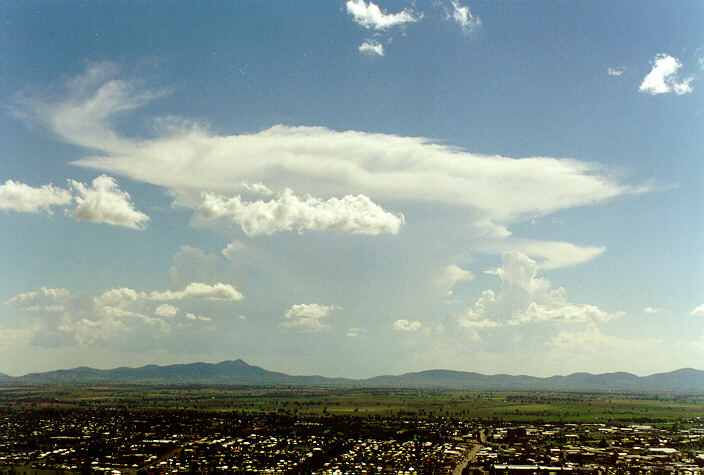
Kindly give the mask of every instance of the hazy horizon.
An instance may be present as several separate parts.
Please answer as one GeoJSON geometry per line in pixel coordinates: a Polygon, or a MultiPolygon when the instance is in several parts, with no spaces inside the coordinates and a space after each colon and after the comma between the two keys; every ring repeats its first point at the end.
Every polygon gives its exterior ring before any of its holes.
{"type": "Polygon", "coordinates": [[[625,371],[641,376],[700,366],[704,358],[704,86],[704,3],[585,2],[391,1],[344,0],[337,2],[262,2],[8,3],[0,7],[0,83],[2,155],[0,181],[0,372],[13,375],[85,366],[104,368],[240,359],[272,371],[358,378],[435,369],[544,376],[625,371]]]}

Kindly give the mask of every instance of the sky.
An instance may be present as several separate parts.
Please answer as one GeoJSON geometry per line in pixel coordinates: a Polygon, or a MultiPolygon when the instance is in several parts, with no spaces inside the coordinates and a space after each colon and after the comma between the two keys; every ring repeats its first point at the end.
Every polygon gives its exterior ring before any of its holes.
{"type": "Polygon", "coordinates": [[[240,359],[274,371],[360,378],[437,368],[541,376],[586,372],[627,371],[642,375],[704,365],[704,2],[443,0],[408,2],[391,0],[155,2],[1,2],[0,15],[0,372],[16,375],[85,365],[100,368],[240,359]]]}

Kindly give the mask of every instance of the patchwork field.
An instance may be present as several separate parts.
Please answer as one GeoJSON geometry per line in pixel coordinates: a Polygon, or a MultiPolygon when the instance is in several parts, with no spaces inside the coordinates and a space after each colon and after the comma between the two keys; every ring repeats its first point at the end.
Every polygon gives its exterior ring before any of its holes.
{"type": "Polygon", "coordinates": [[[569,393],[479,392],[429,390],[233,387],[229,386],[178,386],[121,385],[117,386],[37,386],[0,389],[0,408],[96,408],[173,409],[257,413],[278,413],[296,415],[397,416],[425,418],[448,417],[469,420],[487,420],[551,422],[644,422],[665,423],[704,418],[704,395],[660,394],[579,394],[569,393]]]}

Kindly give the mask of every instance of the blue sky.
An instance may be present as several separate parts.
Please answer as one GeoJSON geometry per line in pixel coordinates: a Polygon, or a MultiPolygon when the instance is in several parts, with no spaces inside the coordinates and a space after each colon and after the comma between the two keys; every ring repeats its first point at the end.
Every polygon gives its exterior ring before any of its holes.
{"type": "Polygon", "coordinates": [[[351,0],[338,2],[5,2],[0,8],[0,140],[0,372],[15,374],[83,365],[102,367],[242,358],[268,368],[295,373],[361,377],[433,368],[543,375],[624,370],[642,374],[701,365],[704,360],[704,258],[703,159],[704,5],[694,2],[545,2],[461,1],[416,2],[351,0]]]}

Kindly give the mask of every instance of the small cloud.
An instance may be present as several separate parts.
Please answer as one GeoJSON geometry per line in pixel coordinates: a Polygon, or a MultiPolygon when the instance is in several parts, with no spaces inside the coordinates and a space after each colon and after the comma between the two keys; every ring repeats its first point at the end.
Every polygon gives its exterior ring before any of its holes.
{"type": "Polygon", "coordinates": [[[53,214],[51,207],[68,205],[71,201],[71,193],[67,190],[56,187],[50,184],[35,188],[25,184],[11,180],[7,180],[4,185],[0,185],[0,209],[29,213],[36,213],[40,210],[44,210],[49,214],[53,214]]]}
{"type": "Polygon", "coordinates": [[[350,338],[358,338],[363,330],[363,329],[356,327],[355,328],[351,328],[346,332],[346,336],[350,338]]]}
{"type": "Polygon", "coordinates": [[[649,306],[642,311],[645,313],[652,314],[659,313],[663,311],[662,309],[656,308],[649,306]]]}
{"type": "Polygon", "coordinates": [[[643,80],[639,88],[639,92],[655,95],[673,92],[678,95],[680,95],[693,92],[690,84],[693,78],[690,77],[680,80],[678,76],[678,71],[682,66],[678,59],[663,53],[659,53],[652,62],[653,67],[643,80]]]}
{"type": "Polygon", "coordinates": [[[192,313],[187,313],[186,316],[187,319],[193,321],[203,321],[208,322],[212,321],[212,317],[207,317],[200,315],[196,315],[192,313]]]}
{"type": "Polygon", "coordinates": [[[607,68],[607,74],[610,76],[620,76],[623,74],[624,70],[621,68],[607,68]]]}
{"type": "Polygon", "coordinates": [[[105,175],[101,175],[93,180],[92,187],[87,186],[74,180],[68,180],[72,187],[77,191],[80,196],[76,197],[77,206],[72,215],[75,220],[98,223],[103,223],[135,229],[144,229],[149,217],[143,213],[134,209],[129,193],[118,190],[117,184],[113,178],[105,175]]]}
{"type": "Polygon", "coordinates": [[[704,316],[704,304],[698,306],[691,311],[690,311],[689,315],[694,316],[704,316]]]}
{"type": "Polygon", "coordinates": [[[371,39],[366,39],[359,47],[359,51],[366,54],[373,55],[384,56],[384,49],[382,44],[378,41],[371,39]]]}
{"type": "Polygon", "coordinates": [[[244,315],[239,315],[235,318],[237,318],[244,321],[245,320],[248,318],[244,315]]]}
{"type": "Polygon", "coordinates": [[[230,198],[211,193],[203,193],[200,210],[205,218],[227,217],[242,227],[243,232],[249,236],[264,234],[268,235],[281,231],[326,230],[341,234],[354,234],[377,235],[386,233],[396,235],[405,221],[403,215],[388,212],[364,195],[347,195],[339,199],[334,197],[325,201],[308,195],[302,198],[296,196],[292,190],[286,189],[275,199],[267,201],[243,201],[240,195],[230,198]]]}
{"type": "Polygon", "coordinates": [[[154,313],[158,316],[165,317],[174,317],[178,313],[180,309],[176,307],[169,304],[161,304],[156,308],[154,313]]]}
{"type": "Polygon", "coordinates": [[[482,26],[480,18],[472,14],[468,6],[463,5],[458,1],[453,0],[451,3],[452,10],[447,12],[447,18],[456,22],[462,29],[466,33],[470,32],[482,26]]]}
{"type": "Polygon", "coordinates": [[[279,326],[297,329],[304,332],[318,332],[330,329],[329,325],[322,323],[321,319],[328,316],[333,311],[342,309],[341,307],[334,305],[327,306],[314,303],[309,304],[297,304],[290,307],[283,316],[287,320],[279,326]]]}
{"type": "Polygon", "coordinates": [[[273,191],[266,187],[263,183],[259,182],[251,184],[246,182],[242,182],[242,186],[249,191],[256,194],[267,196],[273,195],[273,191]]]}
{"type": "Polygon", "coordinates": [[[175,291],[167,290],[162,292],[154,291],[150,293],[150,299],[160,301],[169,300],[180,300],[189,298],[193,298],[213,300],[239,300],[243,299],[243,295],[234,287],[230,284],[218,283],[212,285],[194,282],[189,284],[183,289],[179,291],[175,291]]]}
{"type": "Polygon", "coordinates": [[[221,252],[222,255],[229,260],[234,260],[235,255],[245,249],[245,245],[238,241],[233,241],[226,246],[221,252]]]}
{"type": "Polygon", "coordinates": [[[414,332],[420,330],[422,326],[421,322],[417,321],[411,321],[404,319],[400,319],[393,322],[393,329],[397,331],[414,332]]]}
{"type": "Polygon", "coordinates": [[[418,17],[413,10],[407,9],[395,14],[388,13],[380,9],[377,5],[372,2],[367,3],[363,0],[347,0],[346,5],[347,13],[352,16],[354,22],[368,29],[383,30],[393,27],[398,26],[417,21],[418,17]]]}

